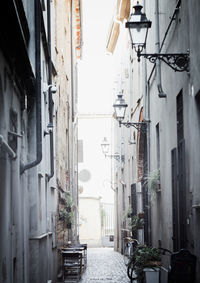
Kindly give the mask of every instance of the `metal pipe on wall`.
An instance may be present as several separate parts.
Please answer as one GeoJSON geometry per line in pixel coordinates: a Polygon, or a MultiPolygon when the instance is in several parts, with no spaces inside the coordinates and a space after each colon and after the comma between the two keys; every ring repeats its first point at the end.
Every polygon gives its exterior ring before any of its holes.
{"type": "MultiPolygon", "coordinates": [[[[156,45],[156,53],[160,53],[160,35],[159,18],[159,0],[155,0],[155,27],[156,45]]],[[[161,73],[161,66],[160,61],[158,58],[156,61],[156,68],[157,72],[156,76],[157,80],[158,95],[161,98],[165,98],[166,96],[166,95],[163,90],[162,86],[161,73]]]]}
{"type": "MultiPolygon", "coordinates": [[[[47,21],[48,45],[48,51],[49,55],[48,62],[48,82],[49,86],[50,86],[48,90],[49,108],[49,124],[52,125],[53,125],[53,103],[51,87],[52,83],[52,69],[51,50],[51,5],[50,0],[48,0],[47,3],[47,21]]],[[[48,182],[54,175],[54,141],[53,130],[49,132],[50,138],[50,166],[51,170],[49,175],[48,173],[48,182]]]]}
{"type": "Polygon", "coordinates": [[[70,35],[71,47],[70,45],[71,51],[71,94],[72,116],[72,122],[74,122],[74,73],[73,56],[74,56],[73,51],[73,1],[71,0],[70,15],[71,20],[70,23],[70,35]]]}
{"type": "Polygon", "coordinates": [[[70,186],[71,181],[71,177],[70,174],[71,170],[70,157],[70,122],[69,124],[70,118],[70,108],[69,101],[65,102],[67,103],[67,109],[68,113],[67,118],[67,140],[68,138],[67,142],[67,146],[68,162],[68,188],[70,192],[71,184],[70,186]]]}
{"type": "MultiPolygon", "coordinates": [[[[71,111],[72,117],[71,136],[72,136],[71,141],[71,153],[72,159],[71,164],[72,172],[71,179],[71,192],[73,200],[75,200],[77,196],[77,191],[75,191],[74,180],[74,117],[75,119],[74,114],[74,64],[73,57],[74,59],[73,44],[73,0],[71,0],[70,3],[70,40],[71,46],[70,44],[71,60],[71,111]]],[[[75,243],[77,240],[77,231],[75,227],[74,231],[70,230],[71,234],[70,236],[72,241],[73,239],[73,232],[74,232],[75,243]]],[[[75,212],[75,224],[74,226],[76,227],[77,221],[76,216],[77,216],[75,212]]]]}
{"type": "MultiPolygon", "coordinates": [[[[144,75],[145,79],[144,90],[144,98],[145,96],[144,103],[144,118],[146,121],[150,121],[150,101],[149,86],[149,82],[147,79],[147,62],[148,61],[144,60],[144,75]]],[[[150,170],[150,141],[151,143],[150,134],[150,123],[147,123],[146,139],[147,153],[147,163],[146,174],[149,174],[150,170]]],[[[148,244],[151,244],[151,215],[150,211],[151,207],[149,207],[148,220],[148,232],[147,230],[148,236],[148,244]]],[[[144,0],[144,8],[146,12],[146,0],[144,0]]],[[[150,199],[148,199],[148,203],[150,203],[150,199]]]]}
{"type": "Polygon", "coordinates": [[[33,161],[25,165],[21,164],[20,173],[23,174],[25,170],[29,169],[37,165],[41,162],[42,158],[42,134],[41,113],[41,45],[40,47],[41,41],[41,19],[40,2],[39,0],[35,0],[34,5],[35,3],[35,66],[36,86],[35,90],[36,94],[36,111],[35,115],[36,123],[36,157],[35,161],[33,161]]]}

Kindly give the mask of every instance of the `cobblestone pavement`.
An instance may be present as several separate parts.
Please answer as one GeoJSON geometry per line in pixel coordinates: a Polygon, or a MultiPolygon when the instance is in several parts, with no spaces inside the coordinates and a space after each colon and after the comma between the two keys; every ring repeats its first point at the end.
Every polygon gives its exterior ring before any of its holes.
{"type": "Polygon", "coordinates": [[[111,248],[90,248],[88,249],[87,258],[88,262],[87,263],[87,268],[85,272],[83,273],[82,278],[79,282],[82,283],[107,283],[105,282],[112,283],[129,283],[130,281],[127,276],[126,272],[126,268],[124,264],[123,257],[120,253],[116,252],[111,248]]]}

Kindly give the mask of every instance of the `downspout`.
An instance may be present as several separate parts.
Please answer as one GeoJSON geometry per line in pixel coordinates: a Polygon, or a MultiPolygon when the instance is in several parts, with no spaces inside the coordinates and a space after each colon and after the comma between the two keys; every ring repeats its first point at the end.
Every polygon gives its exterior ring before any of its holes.
{"type": "MultiPolygon", "coordinates": [[[[50,0],[48,0],[47,3],[47,20],[48,44],[48,50],[49,54],[48,63],[48,85],[50,86],[48,90],[49,108],[49,123],[52,127],[53,125],[53,103],[51,87],[52,83],[52,69],[51,50],[51,7],[50,0]]],[[[50,137],[50,167],[51,169],[50,174],[47,175],[48,181],[54,176],[54,141],[53,130],[49,132],[50,137]]]]}
{"type": "Polygon", "coordinates": [[[42,158],[42,135],[41,114],[41,45],[41,38],[40,40],[41,32],[41,19],[40,6],[40,2],[39,0],[35,0],[35,52],[35,67],[36,87],[35,89],[36,93],[36,160],[29,163],[25,165],[21,164],[20,173],[23,174],[25,170],[29,169],[37,165],[41,162],[42,158]]]}
{"type": "Polygon", "coordinates": [[[67,103],[68,116],[67,120],[68,119],[67,123],[68,127],[68,136],[67,134],[68,142],[67,146],[68,158],[68,187],[69,191],[71,191],[70,188],[71,186],[70,185],[71,181],[70,176],[71,178],[70,174],[71,170],[70,168],[71,168],[70,164],[71,166],[70,161],[70,126],[69,122],[70,116],[70,108],[69,101],[65,102],[67,103]]]}
{"type": "MultiPolygon", "coordinates": [[[[181,3],[181,0],[178,0],[177,4],[172,16],[170,17],[171,19],[167,28],[161,44],[159,51],[159,53],[161,52],[163,47],[169,31],[173,22],[176,18],[176,14],[178,13],[181,3]]],[[[154,64],[150,74],[148,78],[148,83],[150,86],[150,81],[152,77],[155,70],[155,64],[154,64]]]]}
{"type": "MultiPolygon", "coordinates": [[[[150,147],[151,143],[150,132],[150,123],[147,123],[147,128],[146,126],[147,132],[147,174],[151,173],[150,172],[150,147]]],[[[146,81],[146,86],[145,90],[146,92],[147,102],[146,107],[147,105],[146,114],[147,115],[146,118],[149,122],[150,120],[150,98],[149,85],[149,81],[146,81]]],[[[149,225],[148,226],[148,243],[149,245],[152,244],[152,236],[151,229],[152,225],[151,224],[152,219],[151,216],[151,205],[149,205],[148,221],[149,225]]],[[[150,204],[150,197],[149,197],[148,202],[148,204],[150,204]]],[[[149,186],[148,189],[149,191],[149,186]]],[[[149,196],[149,193],[148,195],[149,196]]]]}
{"type": "MultiPolygon", "coordinates": [[[[155,27],[156,45],[156,53],[160,53],[160,37],[159,20],[159,0],[155,0],[155,27]]],[[[160,61],[158,58],[156,61],[156,65],[157,77],[156,75],[157,80],[158,96],[161,98],[165,98],[166,96],[162,88],[161,73],[161,66],[160,61]]]]}
{"type": "MultiPolygon", "coordinates": [[[[71,0],[70,3],[70,40],[71,46],[70,44],[71,66],[71,102],[72,120],[71,134],[72,136],[72,142],[71,146],[72,160],[71,169],[72,167],[71,185],[70,191],[72,195],[72,199],[74,200],[75,199],[74,190],[74,124],[73,126],[74,120],[74,75],[73,54],[73,0],[71,0]]],[[[70,237],[72,241],[74,241],[72,232],[73,232],[71,228],[71,232],[70,237]]],[[[75,226],[76,224],[76,218],[75,220],[75,226]]],[[[76,239],[76,234],[75,237],[76,239]]]]}
{"type": "MultiPolygon", "coordinates": [[[[147,81],[147,62],[148,61],[144,60],[144,73],[145,81],[144,90],[145,96],[144,94],[145,99],[144,108],[144,118],[146,121],[150,121],[150,104],[149,85],[149,81],[147,81]]],[[[147,164],[146,173],[149,174],[150,170],[150,130],[150,124],[151,123],[147,122],[146,131],[146,135],[147,153],[147,164]]],[[[148,221],[148,232],[147,230],[148,236],[148,243],[150,246],[151,242],[151,206],[149,206],[148,221]]],[[[146,0],[144,0],[144,7],[146,11],[146,0]]],[[[148,204],[150,204],[150,199],[148,199],[148,204]]],[[[148,195],[149,197],[149,194],[148,195]]]]}
{"type": "Polygon", "coordinates": [[[71,47],[71,95],[72,111],[72,122],[74,122],[74,72],[73,55],[73,0],[71,0],[70,15],[71,20],[70,25],[70,35],[71,39],[70,37],[71,44],[70,49],[71,47]]]}
{"type": "MultiPolygon", "coordinates": [[[[46,176],[46,182],[50,180],[53,177],[54,173],[54,151],[53,132],[53,109],[52,90],[51,92],[52,86],[52,71],[51,50],[51,5],[50,0],[47,0],[47,34],[48,54],[48,86],[49,84],[48,91],[49,111],[49,126],[50,124],[52,129],[50,132],[49,130],[50,150],[50,172],[51,173],[46,176]]],[[[49,236],[48,231],[49,233],[48,220],[48,201],[47,182],[45,187],[46,209],[46,222],[47,242],[46,250],[47,256],[47,276],[49,277],[49,265],[50,251],[49,253],[50,247],[49,236]]]]}

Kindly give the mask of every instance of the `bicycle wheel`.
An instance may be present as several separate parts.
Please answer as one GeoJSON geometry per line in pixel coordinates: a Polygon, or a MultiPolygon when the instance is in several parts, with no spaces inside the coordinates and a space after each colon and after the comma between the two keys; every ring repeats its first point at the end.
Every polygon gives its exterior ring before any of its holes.
{"type": "Polygon", "coordinates": [[[127,270],[127,274],[129,278],[129,279],[134,280],[138,279],[137,278],[137,276],[134,270],[135,265],[135,261],[132,260],[128,265],[127,270]]]}

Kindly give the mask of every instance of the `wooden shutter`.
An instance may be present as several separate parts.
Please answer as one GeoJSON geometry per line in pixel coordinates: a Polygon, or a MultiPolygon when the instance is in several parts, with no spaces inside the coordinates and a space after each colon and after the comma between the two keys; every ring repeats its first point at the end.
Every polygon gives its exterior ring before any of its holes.
{"type": "Polygon", "coordinates": [[[185,160],[185,140],[183,140],[179,142],[178,147],[178,173],[179,201],[179,212],[180,230],[180,248],[186,248],[186,223],[186,179],[185,160]]]}
{"type": "Polygon", "coordinates": [[[171,152],[171,160],[172,178],[172,213],[173,231],[173,238],[172,236],[173,242],[173,250],[176,251],[179,249],[179,230],[178,211],[178,195],[177,176],[177,150],[175,147],[171,152]]]}
{"type": "Polygon", "coordinates": [[[136,188],[136,184],[132,184],[131,187],[131,203],[132,213],[133,215],[137,215],[137,201],[136,188]]]}

